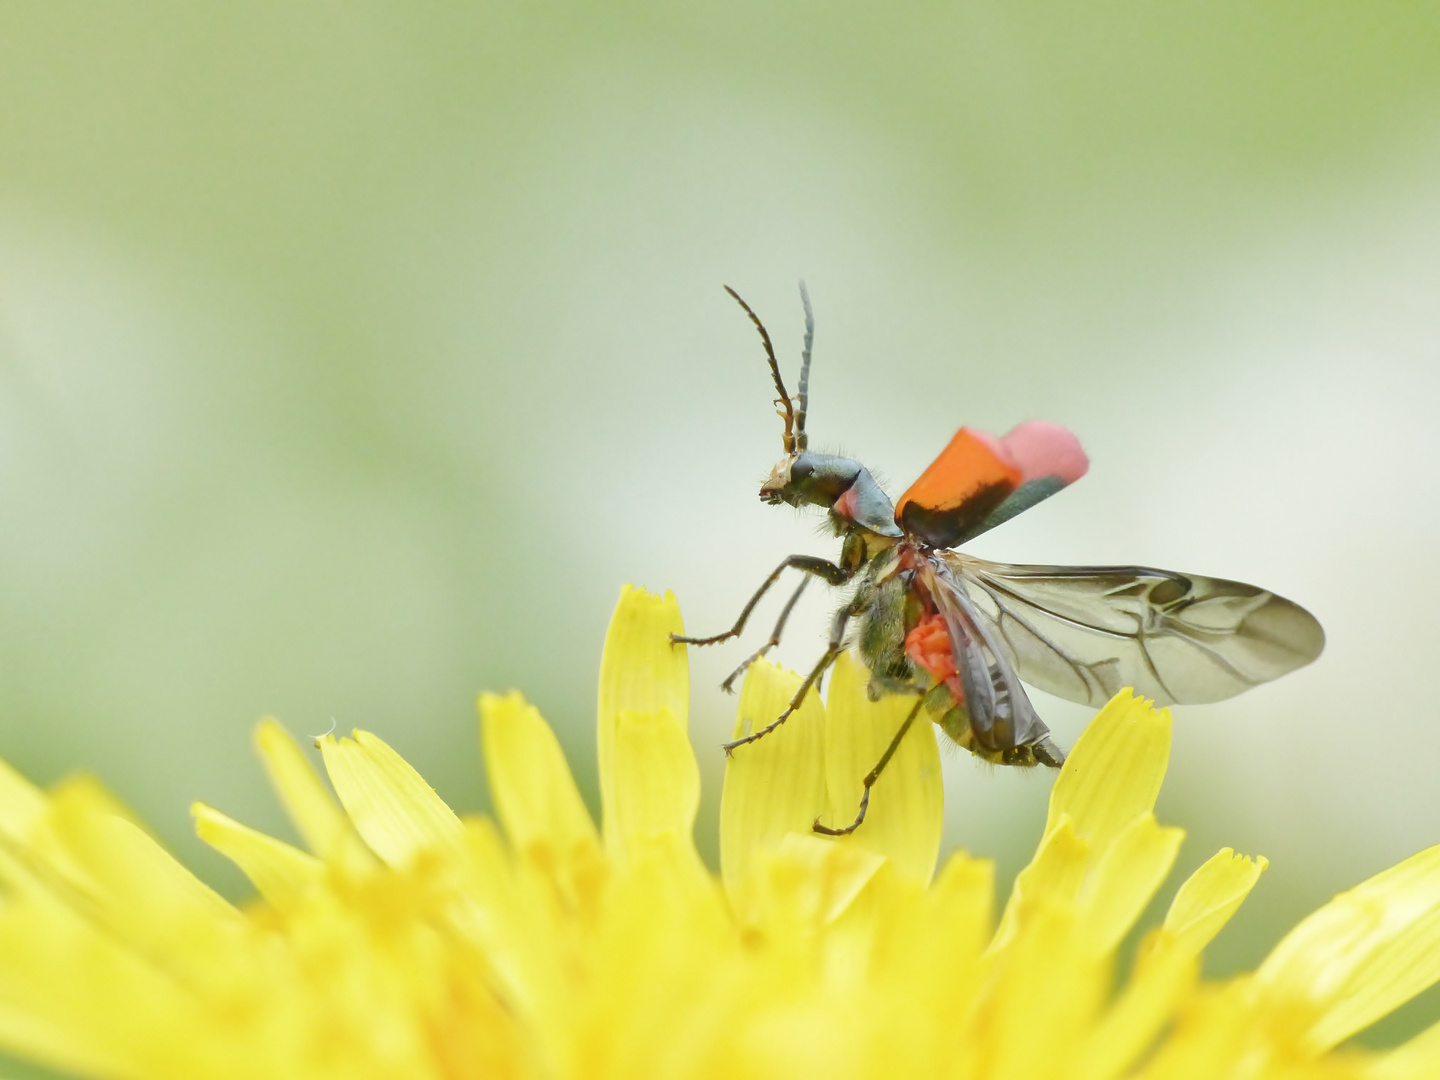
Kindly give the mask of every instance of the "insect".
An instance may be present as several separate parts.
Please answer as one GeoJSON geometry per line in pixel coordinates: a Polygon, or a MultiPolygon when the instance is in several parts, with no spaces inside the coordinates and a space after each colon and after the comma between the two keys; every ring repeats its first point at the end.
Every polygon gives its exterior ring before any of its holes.
{"type": "Polygon", "coordinates": [[[760,333],[778,397],[774,403],[784,423],[784,454],[759,489],[764,503],[823,507],[841,544],[838,560],[791,554],[766,578],[728,631],[709,637],[672,636],[672,642],[708,646],[739,636],[760,600],[788,568],[804,574],[780,614],[770,638],[724,681],[727,692],[746,669],[779,643],[788,619],[812,577],[854,589],[830,621],[828,646],[779,717],[724,746],[727,755],[781,727],[851,641],[870,670],[867,692],[873,701],[890,694],[917,695],[916,702],[864,783],[857,815],[847,826],[814,825],[815,832],[844,836],[864,823],[872,787],[923,708],[955,743],[989,762],[1059,768],[1065,757],[1031,704],[1021,681],[1069,700],[1098,707],[1126,685],[1161,705],[1218,702],[1310,663],[1324,650],[1324,630],[1305,609],[1271,592],[1234,581],[1135,566],[1073,567],[993,563],[952,550],[1054,494],[1086,474],[1089,461],[1073,433],[1040,420],[1022,423],[1000,438],[963,427],[895,505],[858,460],[809,450],[806,426],[814,321],[808,294],[801,283],[805,331],[797,396],[789,397],[768,330],[737,292],[726,286],[760,333]]]}

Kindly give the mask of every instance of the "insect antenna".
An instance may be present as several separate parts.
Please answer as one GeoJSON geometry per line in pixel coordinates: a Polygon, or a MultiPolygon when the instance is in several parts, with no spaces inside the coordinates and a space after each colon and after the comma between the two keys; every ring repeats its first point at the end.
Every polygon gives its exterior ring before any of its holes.
{"type": "Polygon", "coordinates": [[[796,452],[797,446],[795,427],[795,411],[791,400],[785,388],[778,363],[769,334],[758,316],[733,288],[725,284],[725,291],[742,307],[758,330],[762,340],[777,391],[780,396],[774,401],[777,406],[783,405],[784,409],[776,412],[785,420],[784,447],[787,454],[796,452]]]}
{"type": "Polygon", "coordinates": [[[796,418],[796,449],[805,450],[808,445],[808,437],[805,427],[808,405],[808,382],[814,334],[814,318],[810,300],[804,281],[800,280],[799,287],[805,318],[805,334],[802,352],[802,363],[798,387],[796,418]]]}

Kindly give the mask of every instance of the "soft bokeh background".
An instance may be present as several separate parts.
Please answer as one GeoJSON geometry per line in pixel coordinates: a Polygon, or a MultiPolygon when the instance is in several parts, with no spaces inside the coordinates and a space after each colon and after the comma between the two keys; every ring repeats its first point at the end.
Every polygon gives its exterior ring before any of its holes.
{"type": "MultiPolygon", "coordinates": [[[[1086,481],[974,546],[978,554],[1015,561],[1142,562],[1260,582],[1313,608],[1330,635],[1317,666],[1227,704],[1181,710],[1161,818],[1189,829],[1182,871],[1223,845],[1270,856],[1273,869],[1208,959],[1216,975],[1255,963],[1290,923],[1338,890],[1440,839],[1435,679],[1440,565],[1440,8],[1423,2],[951,3],[93,5],[50,1],[0,12],[0,755],[46,783],[80,767],[96,770],[192,865],[232,896],[244,883],[191,838],[186,806],[194,797],[286,835],[247,743],[256,717],[272,712],[299,734],[367,726],[399,748],[459,811],[486,807],[472,702],[478,689],[523,687],[556,725],[593,795],[593,692],[602,633],[622,581],[677,591],[691,629],[720,630],[781,555],[835,550],[808,518],[760,505],[755,489],[781,448],[755,333],[719,288],[735,284],[767,319],[787,360],[799,352],[798,276],[807,278],[819,318],[810,425],[818,446],[852,451],[903,488],[963,422],[998,430],[1035,415],[1076,429],[1094,461],[1086,481]]],[[[1038,838],[1050,777],[986,768],[957,753],[947,761],[948,837],[1015,872],[1038,838]]],[[[732,703],[715,685],[750,643],[695,657],[692,725],[707,786],[699,835],[710,852],[732,703]]],[[[780,658],[800,668],[817,655],[831,599],[815,588],[780,658]]],[[[1066,745],[1088,713],[1036,695],[1066,745]]],[[[1372,1037],[1390,1039],[1440,1014],[1434,994],[1372,1037]]]]}

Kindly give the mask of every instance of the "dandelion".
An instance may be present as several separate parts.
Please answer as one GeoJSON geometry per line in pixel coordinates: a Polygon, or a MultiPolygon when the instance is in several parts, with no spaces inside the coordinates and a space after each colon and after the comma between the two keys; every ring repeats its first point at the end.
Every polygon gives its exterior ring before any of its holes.
{"type": "MultiPolygon", "coordinates": [[[[730,761],[722,801],[720,878],[706,870],[691,840],[700,780],[687,730],[688,677],[675,602],[626,589],[606,639],[598,705],[602,827],[592,824],[551,729],[518,694],[481,699],[481,736],[497,818],[459,819],[404,760],[373,734],[318,740],[330,789],[275,722],[260,725],[258,749],[305,850],[252,830],[205,805],[194,807],[199,834],[251,877],[259,898],[231,906],[177,863],[95,783],[80,778],[46,793],[0,768],[0,1047],[75,1075],[112,1078],[309,1077],[998,1077],[1358,1077],[1379,1080],[1440,1075],[1440,1025],[1392,1052],[1346,1049],[1344,1040],[1440,978],[1440,847],[1423,852],[1337,898],[1296,927],[1253,974],[1213,984],[1199,980],[1199,955],[1256,884],[1266,862],[1221,850],[1183,884],[1117,987],[1115,951],[1169,873],[1182,837],[1152,815],[1170,747],[1170,716],[1123,692],[1095,717],[1058,777],[1040,846],[997,917],[991,864],[956,853],[935,873],[941,818],[939,759],[932,727],[915,725],[879,782],[865,826],[839,841],[815,836],[811,822],[853,816],[863,775],[905,715],[905,700],[867,701],[862,671],[842,660],[824,706],[813,694],[786,726],[730,761]]],[[[757,663],[743,688],[739,723],[773,715],[799,684],[794,675],[757,663]]]]}

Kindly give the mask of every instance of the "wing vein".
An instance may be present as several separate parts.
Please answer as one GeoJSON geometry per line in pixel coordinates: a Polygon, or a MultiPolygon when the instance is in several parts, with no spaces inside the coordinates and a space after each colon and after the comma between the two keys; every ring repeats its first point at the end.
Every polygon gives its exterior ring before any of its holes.
{"type": "Polygon", "coordinates": [[[958,580],[988,636],[1004,646],[1005,658],[1024,681],[1068,699],[1096,705],[1126,684],[1162,704],[1211,702],[1225,699],[1312,661],[1324,648],[1324,633],[1309,612],[1272,593],[1238,582],[1136,566],[1098,567],[1010,566],[950,552],[944,556],[947,580],[958,580]]]}

